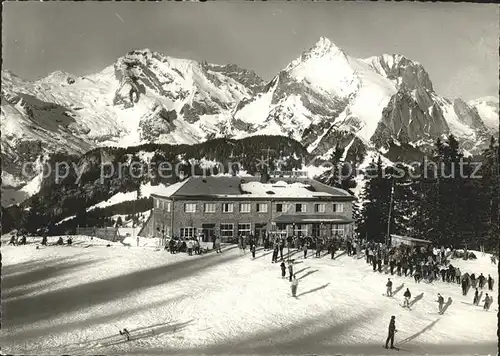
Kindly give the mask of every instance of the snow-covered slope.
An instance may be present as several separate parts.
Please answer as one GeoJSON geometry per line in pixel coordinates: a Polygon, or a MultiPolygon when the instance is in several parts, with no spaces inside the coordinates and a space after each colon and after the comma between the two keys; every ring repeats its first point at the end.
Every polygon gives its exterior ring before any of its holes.
{"type": "MultiPolygon", "coordinates": [[[[498,284],[495,280],[492,309],[488,312],[471,305],[473,295],[462,296],[460,286],[454,283],[415,283],[412,278],[393,276],[393,289],[398,291],[393,299],[383,296],[388,275],[373,272],[364,260],[341,255],[332,261],[329,257],[304,259],[296,252],[294,270],[299,280],[297,299],[291,297],[289,281],[281,278],[279,265],[270,263],[269,253],[259,249],[254,260],[234,249],[224,248],[222,254],[211,253],[200,257],[154,250],[155,243],[140,249],[133,240],[130,248],[115,244],[105,248],[106,243],[75,237],[73,247],[42,247],[37,250],[33,244],[18,247],[6,246],[6,237],[2,237],[2,334],[0,338],[4,352],[15,354],[106,354],[275,355],[350,354],[387,355],[389,351],[382,348],[391,316],[396,316],[396,343],[406,355],[487,355],[496,353],[496,336],[498,284]],[[443,315],[437,315],[437,292],[451,302],[443,315]],[[411,311],[401,308],[405,287],[411,290],[411,311]],[[128,343],[117,332],[125,327],[131,332],[132,340],[128,343]]],[[[489,257],[476,253],[478,261],[452,260],[452,264],[459,267],[462,272],[490,274],[498,280],[496,265],[490,264],[489,257]]],[[[56,242],[52,236],[48,243],[56,242]]]]}

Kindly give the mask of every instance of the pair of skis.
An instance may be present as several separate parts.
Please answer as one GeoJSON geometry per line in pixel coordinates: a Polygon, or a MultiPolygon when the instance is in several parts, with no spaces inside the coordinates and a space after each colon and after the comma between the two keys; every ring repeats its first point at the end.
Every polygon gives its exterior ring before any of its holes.
{"type": "Polygon", "coordinates": [[[393,350],[400,351],[400,348],[399,348],[395,346],[391,348],[389,348],[384,345],[383,348],[390,350],[393,350]]]}
{"type": "MultiPolygon", "coordinates": [[[[131,341],[135,339],[125,327],[123,330],[119,330],[119,334],[125,338],[124,342],[125,341],[131,341]]],[[[133,335],[137,338],[139,337],[143,337],[147,335],[154,335],[154,329],[149,330],[151,331],[147,331],[133,335]]]]}

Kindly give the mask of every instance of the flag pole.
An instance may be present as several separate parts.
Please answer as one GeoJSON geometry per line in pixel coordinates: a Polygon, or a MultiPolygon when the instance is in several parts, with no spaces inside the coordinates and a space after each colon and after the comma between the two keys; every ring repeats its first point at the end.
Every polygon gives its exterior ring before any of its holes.
{"type": "Polygon", "coordinates": [[[391,188],[390,204],[388,217],[387,230],[386,243],[386,245],[388,248],[391,242],[390,235],[390,228],[392,211],[393,203],[394,190],[395,186],[395,180],[393,176],[393,178],[391,188]]]}

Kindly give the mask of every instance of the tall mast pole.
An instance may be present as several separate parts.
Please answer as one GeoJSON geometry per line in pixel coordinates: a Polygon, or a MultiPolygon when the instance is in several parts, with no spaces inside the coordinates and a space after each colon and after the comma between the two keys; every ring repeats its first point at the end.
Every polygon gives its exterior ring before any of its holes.
{"type": "Polygon", "coordinates": [[[391,241],[390,236],[390,231],[391,219],[393,203],[394,190],[395,186],[395,180],[393,176],[393,178],[391,188],[390,204],[388,218],[387,228],[386,245],[388,248],[391,241]]]}

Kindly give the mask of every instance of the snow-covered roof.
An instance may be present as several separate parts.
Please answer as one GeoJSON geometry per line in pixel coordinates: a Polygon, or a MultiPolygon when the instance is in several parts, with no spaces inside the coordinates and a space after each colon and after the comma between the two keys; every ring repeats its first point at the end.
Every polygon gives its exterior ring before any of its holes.
{"type": "Polygon", "coordinates": [[[250,182],[241,184],[241,189],[247,194],[258,197],[293,197],[297,198],[299,197],[303,198],[310,197],[308,198],[323,196],[321,197],[332,196],[332,194],[324,192],[320,192],[313,190],[312,186],[310,185],[298,182],[289,184],[283,181],[280,181],[274,184],[272,183],[250,182]]]}
{"type": "Polygon", "coordinates": [[[288,178],[278,178],[270,180],[266,183],[260,183],[260,177],[252,176],[226,176],[210,176],[206,177],[194,176],[187,178],[184,182],[177,183],[162,190],[156,192],[155,196],[167,198],[172,197],[203,197],[240,199],[257,198],[274,198],[310,199],[317,198],[340,198],[346,200],[354,199],[349,193],[343,190],[326,185],[311,179],[297,178],[292,177],[288,178]]]}

